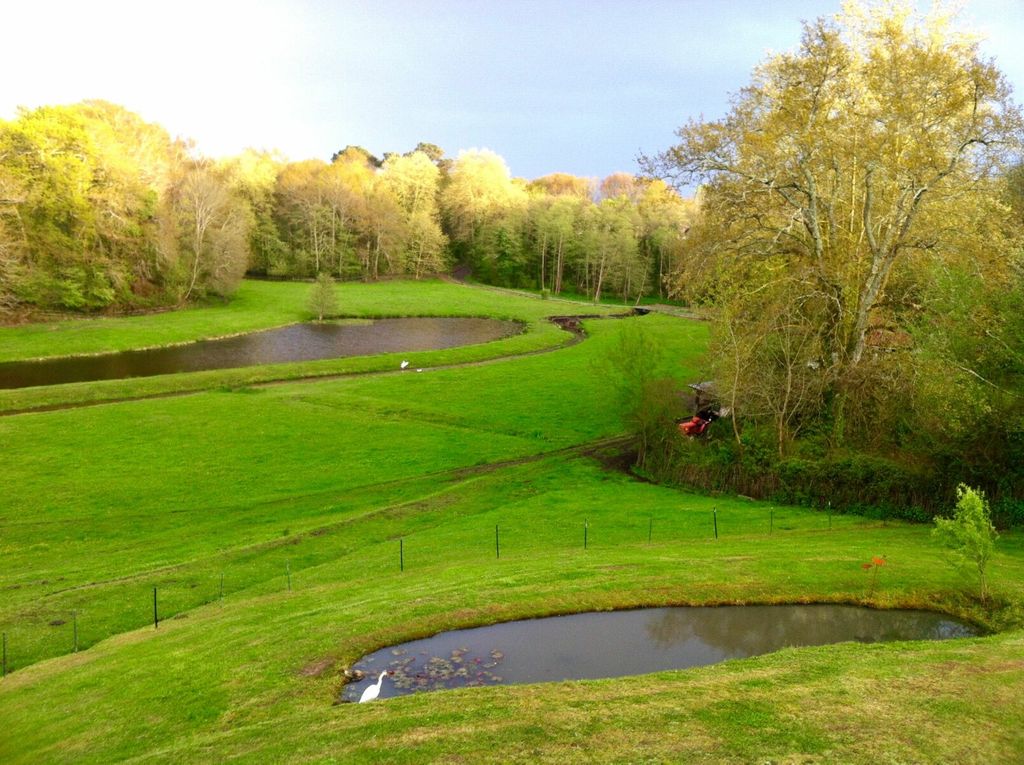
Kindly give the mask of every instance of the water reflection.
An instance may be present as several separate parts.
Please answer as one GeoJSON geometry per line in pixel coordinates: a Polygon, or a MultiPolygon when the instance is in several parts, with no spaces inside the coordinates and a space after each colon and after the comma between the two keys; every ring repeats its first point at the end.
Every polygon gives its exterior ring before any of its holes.
{"type": "Polygon", "coordinates": [[[165,348],[31,362],[0,363],[0,388],[16,388],[95,380],[113,379],[341,357],[442,349],[497,340],[521,332],[524,325],[517,322],[478,318],[401,318],[351,324],[299,324],[217,340],[203,341],[165,348]]]}
{"type": "Polygon", "coordinates": [[[803,606],[751,606],[716,608],[658,609],[649,618],[645,628],[650,641],[660,648],[666,649],[695,640],[718,647],[733,657],[756,655],[789,646],[807,646],[849,641],[868,643],[915,639],[946,639],[973,634],[967,626],[930,612],[894,610],[884,611],[843,606],[807,605],[803,606]]]}
{"type": "Polygon", "coordinates": [[[667,608],[576,615],[514,622],[446,633],[382,650],[364,657],[352,667],[366,673],[366,679],[346,686],[341,698],[354,701],[382,669],[390,669],[396,674],[385,680],[380,696],[384,698],[413,692],[479,685],[529,683],[555,680],[612,677],[697,666],[767,653],[789,646],[813,646],[847,641],[870,642],[964,637],[976,634],[972,628],[942,615],[919,611],[879,611],[856,607],[828,605],[667,608]]]}

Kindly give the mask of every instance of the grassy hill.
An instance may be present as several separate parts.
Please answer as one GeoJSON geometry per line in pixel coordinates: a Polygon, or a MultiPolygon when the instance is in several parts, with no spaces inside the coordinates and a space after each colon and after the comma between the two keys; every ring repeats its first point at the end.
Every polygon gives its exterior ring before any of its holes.
{"type": "MultiPolygon", "coordinates": [[[[599,456],[622,431],[604,358],[626,325],[640,324],[670,351],[666,372],[685,382],[699,376],[705,325],[662,315],[586,323],[589,339],[573,346],[543,316],[591,309],[442,283],[341,286],[341,306],[350,315],[489,315],[529,322],[525,336],[423,356],[427,372],[395,374],[396,360],[382,357],[315,363],[330,379],[231,388],[232,374],[256,374],[255,383],[307,376],[308,367],[293,365],[118,382],[117,396],[136,400],[0,418],[5,488],[0,500],[1,629],[8,633],[11,674],[0,683],[0,760],[7,762],[212,761],[510,761],[1010,761],[1024,757],[1024,545],[1018,532],[1003,536],[993,568],[993,602],[983,606],[968,596],[924,527],[767,506],[739,498],[701,496],[645,484],[606,467],[599,456]],[[343,668],[369,650],[446,629],[530,616],[646,605],[819,601],[942,609],[1001,632],[988,637],[934,644],[845,645],[797,650],[700,669],[623,679],[466,690],[407,697],[370,705],[336,705],[343,668]],[[873,592],[860,565],[875,554],[889,558],[873,592]],[[494,524],[502,527],[502,556],[494,558],[494,524]],[[153,587],[165,622],[152,626],[153,587]],[[152,399],[153,386],[188,395],[152,399]],[[588,550],[579,543],[584,519],[590,525],[588,550]],[[720,538],[712,536],[711,509],[717,507],[720,538]],[[79,652],[73,653],[73,612],[77,612],[79,652]],[[398,538],[403,540],[405,571],[398,570],[398,538]]],[[[0,330],[7,359],[44,355],[48,331],[62,353],[93,352],[213,336],[302,319],[306,285],[248,283],[236,304],[171,314],[0,330]]],[[[14,392],[35,403],[86,403],[110,397],[107,382],[14,392]]]]}

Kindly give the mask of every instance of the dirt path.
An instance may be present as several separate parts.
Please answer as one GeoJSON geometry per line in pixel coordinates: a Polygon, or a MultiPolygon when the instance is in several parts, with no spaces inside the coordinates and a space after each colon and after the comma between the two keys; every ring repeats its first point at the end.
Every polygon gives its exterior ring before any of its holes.
{"type": "MultiPolygon", "coordinates": [[[[440,280],[469,288],[480,289],[527,298],[594,307],[598,306],[612,308],[611,304],[595,304],[591,302],[566,298],[559,296],[550,296],[546,298],[532,292],[501,287],[468,281],[469,269],[462,271],[458,270],[451,275],[439,275],[440,280]]],[[[707,321],[709,317],[698,311],[682,307],[665,304],[653,304],[641,305],[637,304],[632,307],[635,312],[642,313],[653,312],[698,321],[707,321]]],[[[629,310],[628,304],[623,304],[622,308],[629,310]]]]}
{"type": "MultiPolygon", "coordinates": [[[[290,495],[286,501],[291,502],[302,496],[313,497],[326,501],[358,491],[382,488],[432,478],[442,482],[453,482],[491,473],[508,468],[538,462],[557,456],[582,456],[597,459],[608,469],[619,469],[615,458],[602,458],[600,454],[611,449],[621,450],[632,445],[635,440],[632,436],[622,435],[484,464],[457,467],[446,470],[423,473],[407,478],[347,488],[339,495],[336,490],[327,490],[308,495],[290,495]]],[[[49,591],[43,594],[42,599],[70,592],[143,579],[189,568],[209,559],[219,559],[237,553],[286,547],[305,537],[315,537],[334,532],[374,518],[414,511],[422,506],[425,497],[416,497],[396,504],[379,506],[336,522],[308,529],[281,537],[226,549],[209,556],[143,570],[123,576],[81,583],[49,591]]],[[[282,500],[273,500],[253,507],[272,506],[282,500]]]]}

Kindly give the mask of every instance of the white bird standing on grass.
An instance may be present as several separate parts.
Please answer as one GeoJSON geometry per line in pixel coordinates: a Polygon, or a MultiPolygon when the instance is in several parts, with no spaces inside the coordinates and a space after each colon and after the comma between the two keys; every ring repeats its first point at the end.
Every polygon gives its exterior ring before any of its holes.
{"type": "Polygon", "coordinates": [[[359,703],[369,702],[376,699],[379,695],[384,677],[390,673],[387,669],[381,672],[375,685],[371,685],[365,688],[359,700],[359,703]]]}
{"type": "Polygon", "coordinates": [[[409,362],[405,360],[403,360],[400,365],[400,368],[404,370],[409,364],[409,362]]]}

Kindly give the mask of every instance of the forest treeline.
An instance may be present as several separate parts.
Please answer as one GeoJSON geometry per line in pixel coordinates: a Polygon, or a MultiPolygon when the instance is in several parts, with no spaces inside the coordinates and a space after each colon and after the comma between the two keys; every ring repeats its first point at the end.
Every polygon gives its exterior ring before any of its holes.
{"type": "Polygon", "coordinates": [[[306,279],[323,274],[338,278],[372,280],[387,276],[423,277],[467,265],[477,279],[498,285],[575,292],[597,300],[609,292],[627,300],[663,289],[665,275],[675,269],[694,207],[664,182],[617,173],[601,181],[557,173],[531,181],[511,177],[503,158],[488,150],[468,150],[451,159],[436,145],[423,142],[406,154],[390,153],[379,159],[361,147],[347,146],[328,160],[285,161],[273,152],[244,151],[240,156],[214,160],[201,157],[186,143],[121,107],[97,100],[21,111],[15,120],[0,123],[0,312],[26,308],[86,311],[181,304],[192,299],[229,294],[245,274],[306,279]]]}
{"type": "Polygon", "coordinates": [[[23,307],[84,311],[109,307],[147,306],[186,301],[196,296],[230,293],[246,269],[251,220],[240,191],[228,167],[194,156],[183,142],[172,140],[166,131],[117,106],[96,100],[71,106],[50,106],[23,112],[14,120],[0,123],[0,312],[23,307]]]}

